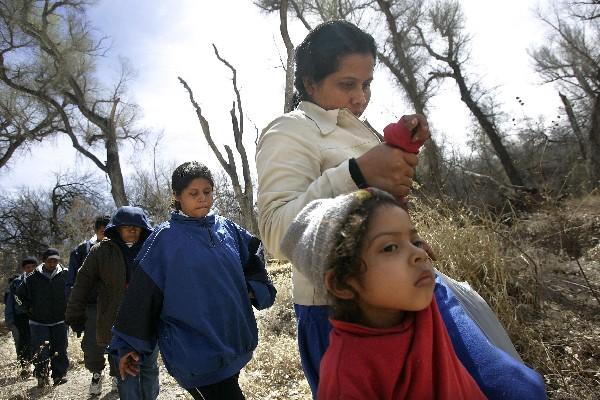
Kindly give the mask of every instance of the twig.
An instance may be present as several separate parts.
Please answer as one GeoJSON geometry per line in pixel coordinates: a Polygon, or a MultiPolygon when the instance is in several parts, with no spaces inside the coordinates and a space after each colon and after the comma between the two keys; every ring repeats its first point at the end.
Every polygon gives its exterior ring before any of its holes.
{"type": "Polygon", "coordinates": [[[576,257],[575,260],[578,266],[581,273],[584,278],[593,297],[595,298],[599,305],[600,305],[600,299],[597,294],[596,294],[583,269],[578,259],[576,257]]]}

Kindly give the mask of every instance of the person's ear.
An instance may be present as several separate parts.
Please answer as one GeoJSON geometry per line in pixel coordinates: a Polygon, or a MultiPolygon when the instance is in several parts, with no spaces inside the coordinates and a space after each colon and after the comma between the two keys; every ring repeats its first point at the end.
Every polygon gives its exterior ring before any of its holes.
{"type": "Polygon", "coordinates": [[[324,280],[325,285],[327,289],[331,294],[337,298],[344,300],[352,300],[355,296],[354,290],[353,292],[347,284],[342,286],[338,284],[335,277],[334,271],[330,270],[325,273],[324,280]]]}
{"type": "Polygon", "coordinates": [[[315,85],[316,87],[314,80],[310,78],[303,78],[303,84],[307,94],[311,97],[313,97],[315,89],[315,85]]]}

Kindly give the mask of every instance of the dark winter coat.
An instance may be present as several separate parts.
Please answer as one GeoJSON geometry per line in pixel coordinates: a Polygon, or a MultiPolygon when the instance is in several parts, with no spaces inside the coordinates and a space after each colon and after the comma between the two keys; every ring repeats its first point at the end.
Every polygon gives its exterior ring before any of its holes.
{"type": "Polygon", "coordinates": [[[31,321],[43,324],[54,324],[63,321],[66,307],[66,301],[64,289],[67,271],[59,264],[50,277],[46,276],[42,271],[43,265],[40,265],[32,272],[26,276],[22,284],[18,287],[15,300],[20,307],[27,312],[31,321]]]}
{"type": "MultiPolygon", "coordinates": [[[[76,248],[71,251],[69,261],[69,266],[65,288],[65,294],[68,301],[72,288],[75,282],[78,271],[92,247],[96,243],[95,238],[93,241],[90,239],[79,244],[76,248]]],[[[97,288],[93,288],[88,294],[87,299],[87,304],[96,304],[98,292],[97,288]]]]}
{"type": "Polygon", "coordinates": [[[142,227],[140,239],[132,249],[140,249],[144,241],[152,231],[150,224],[141,208],[126,206],[118,209],[105,229],[105,238],[99,243],[92,247],[82,266],[79,270],[67,306],[65,319],[68,324],[81,326],[85,324],[87,299],[88,294],[95,286],[98,290],[97,305],[96,338],[98,346],[107,346],[111,338],[111,328],[124,295],[127,284],[127,272],[126,262],[119,241],[121,241],[117,228],[123,225],[130,225],[142,227]]]}

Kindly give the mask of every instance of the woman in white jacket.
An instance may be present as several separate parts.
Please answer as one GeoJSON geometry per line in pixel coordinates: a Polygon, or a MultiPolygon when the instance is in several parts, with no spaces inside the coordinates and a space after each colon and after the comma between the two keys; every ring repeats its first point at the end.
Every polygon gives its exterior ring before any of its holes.
{"type": "MultiPolygon", "coordinates": [[[[310,32],[296,51],[295,88],[296,109],[273,120],[263,131],[257,147],[258,195],[259,228],[263,242],[273,256],[281,258],[280,241],[296,215],[312,200],[333,197],[370,186],[384,190],[398,197],[406,196],[410,190],[417,160],[415,155],[384,144],[380,135],[359,119],[369,103],[376,55],[374,38],[347,21],[331,21],[320,25],[310,32]]],[[[294,306],[298,322],[298,343],[304,372],[314,395],[318,385],[319,363],[328,345],[329,330],[327,299],[323,296],[318,296],[309,280],[294,268],[292,273],[294,306]]],[[[427,122],[423,116],[411,115],[402,118],[408,129],[425,137],[429,135],[427,122]]],[[[473,309],[489,316],[489,308],[481,298],[472,291],[468,296],[473,309]]],[[[517,356],[501,325],[492,323],[494,333],[501,331],[498,340],[517,356]]],[[[479,324],[477,315],[471,318],[479,324]]],[[[446,285],[456,284],[449,279],[446,285]]],[[[485,333],[487,326],[480,326],[485,333]]]]}

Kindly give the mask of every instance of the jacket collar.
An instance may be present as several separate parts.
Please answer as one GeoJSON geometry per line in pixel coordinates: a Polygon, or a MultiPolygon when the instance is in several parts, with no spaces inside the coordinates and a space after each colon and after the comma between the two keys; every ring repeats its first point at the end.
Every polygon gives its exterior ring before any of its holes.
{"type": "Polygon", "coordinates": [[[204,225],[212,226],[215,222],[215,215],[213,211],[210,211],[205,217],[197,218],[188,216],[178,211],[172,211],[171,214],[171,218],[173,221],[186,223],[195,222],[204,225]]]}
{"type": "Polygon", "coordinates": [[[360,120],[353,115],[348,109],[344,108],[340,109],[326,110],[316,104],[309,101],[301,101],[298,106],[297,109],[301,110],[304,114],[316,124],[322,135],[327,135],[334,131],[339,124],[340,126],[340,121],[345,118],[349,118],[354,119],[360,122],[360,120]]]}
{"type": "MultiPolygon", "coordinates": [[[[50,279],[52,279],[58,274],[63,271],[64,268],[63,268],[61,264],[58,264],[56,268],[55,268],[50,276],[50,279]]],[[[47,276],[43,270],[43,263],[39,265],[38,265],[35,270],[44,276],[47,276]]]]}

